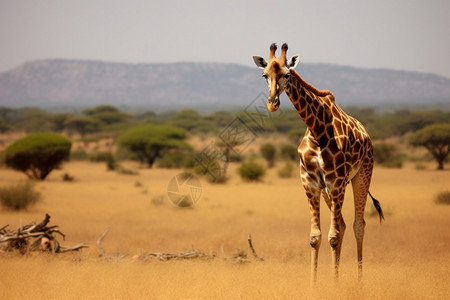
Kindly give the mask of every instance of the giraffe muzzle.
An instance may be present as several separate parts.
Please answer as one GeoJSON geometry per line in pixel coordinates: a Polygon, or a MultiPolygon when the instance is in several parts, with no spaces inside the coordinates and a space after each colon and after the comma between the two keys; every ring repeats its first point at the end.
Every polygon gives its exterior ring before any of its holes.
{"type": "Polygon", "coordinates": [[[279,97],[277,94],[276,96],[271,99],[270,97],[267,102],[267,107],[270,112],[276,112],[278,109],[280,105],[279,97]]]}

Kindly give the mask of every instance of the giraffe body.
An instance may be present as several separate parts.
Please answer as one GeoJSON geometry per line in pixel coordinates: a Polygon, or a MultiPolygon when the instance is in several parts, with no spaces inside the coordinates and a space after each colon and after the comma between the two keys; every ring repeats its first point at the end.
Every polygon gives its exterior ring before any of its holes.
{"type": "MultiPolygon", "coordinates": [[[[357,242],[358,274],[362,275],[362,245],[365,225],[364,212],[372,174],[373,164],[373,150],[370,138],[364,127],[359,121],[345,113],[335,102],[334,96],[329,90],[318,90],[303,80],[299,74],[292,69],[298,64],[298,56],[294,56],[288,63],[286,59],[287,44],[283,45],[281,54],[279,58],[275,58],[276,44],[271,44],[268,63],[262,57],[253,57],[257,66],[264,69],[263,76],[268,80],[269,96],[267,104],[269,111],[276,111],[280,105],[279,96],[284,90],[308,128],[302,141],[298,148],[300,160],[300,172],[302,183],[308,199],[311,216],[310,244],[311,248],[311,282],[316,282],[318,254],[322,239],[322,234],[320,226],[320,200],[321,194],[331,213],[331,224],[328,236],[328,241],[332,250],[332,261],[334,273],[337,278],[342,241],[346,226],[341,213],[346,187],[350,181],[353,188],[355,207],[355,218],[353,226],[355,237],[357,242]]],[[[372,198],[380,216],[380,221],[383,216],[378,201],[372,198]]]]}

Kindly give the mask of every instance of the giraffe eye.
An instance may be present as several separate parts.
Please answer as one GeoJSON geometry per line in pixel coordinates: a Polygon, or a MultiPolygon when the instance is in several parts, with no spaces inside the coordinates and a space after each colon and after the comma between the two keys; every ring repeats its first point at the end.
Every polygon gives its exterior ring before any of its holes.
{"type": "Polygon", "coordinates": [[[263,74],[262,77],[266,79],[268,79],[268,76],[265,74],[263,74]]]}
{"type": "Polygon", "coordinates": [[[291,74],[289,73],[288,73],[284,75],[284,78],[288,79],[289,78],[291,74]]]}

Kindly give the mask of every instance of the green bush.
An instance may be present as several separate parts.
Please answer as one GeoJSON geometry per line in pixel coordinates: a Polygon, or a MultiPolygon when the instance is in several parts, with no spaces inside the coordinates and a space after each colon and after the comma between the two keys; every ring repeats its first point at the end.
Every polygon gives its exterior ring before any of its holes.
{"type": "Polygon", "coordinates": [[[0,204],[7,209],[16,210],[26,209],[27,207],[36,203],[41,200],[41,194],[34,189],[34,185],[31,181],[26,181],[17,184],[3,187],[0,188],[0,204]]]}
{"type": "Polygon", "coordinates": [[[227,182],[229,178],[226,174],[220,174],[213,176],[211,175],[213,174],[208,174],[206,177],[206,178],[209,182],[219,184],[223,184],[227,182]]]}
{"type": "Polygon", "coordinates": [[[262,166],[252,161],[240,165],[242,166],[238,169],[239,174],[243,180],[250,181],[258,181],[264,176],[265,172],[265,168],[262,166]]]}
{"type": "Polygon", "coordinates": [[[381,144],[375,144],[373,147],[374,154],[374,158],[375,162],[379,163],[383,163],[387,161],[393,157],[395,150],[395,146],[391,144],[383,143],[381,144]]]}
{"type": "Polygon", "coordinates": [[[89,160],[92,162],[105,162],[107,167],[107,170],[114,170],[117,168],[117,164],[116,159],[112,153],[108,151],[101,151],[89,155],[89,160]]]}
{"type": "Polygon", "coordinates": [[[376,163],[378,163],[387,168],[402,168],[404,159],[402,155],[397,153],[396,147],[391,144],[383,143],[381,144],[377,144],[373,146],[374,155],[374,159],[376,163]]]}
{"type": "Polygon", "coordinates": [[[70,155],[69,160],[71,161],[75,161],[86,160],[90,157],[89,156],[86,151],[80,148],[75,150],[74,150],[70,152],[70,155]]]}
{"type": "Polygon", "coordinates": [[[263,145],[262,145],[260,149],[262,155],[267,162],[268,163],[268,167],[273,167],[274,165],[276,150],[275,146],[271,143],[267,143],[263,145]]]}
{"type": "Polygon", "coordinates": [[[193,156],[191,152],[173,151],[168,151],[157,161],[158,167],[165,168],[190,168],[194,167],[195,163],[193,156]]]}
{"type": "Polygon", "coordinates": [[[89,156],[89,160],[92,162],[106,162],[110,161],[114,159],[114,155],[111,152],[107,151],[98,151],[100,152],[91,153],[89,156]]]}
{"type": "Polygon", "coordinates": [[[402,155],[396,155],[394,156],[388,160],[382,163],[382,166],[386,168],[402,168],[403,166],[404,159],[402,155]]]}
{"type": "Polygon", "coordinates": [[[438,193],[435,198],[435,203],[438,204],[445,204],[450,205],[450,191],[445,191],[438,193]]]}
{"type": "Polygon", "coordinates": [[[196,162],[193,168],[193,172],[196,174],[205,176],[206,180],[212,183],[224,183],[229,179],[226,175],[225,171],[218,160],[210,160],[206,161],[196,162]]]}
{"type": "Polygon", "coordinates": [[[61,162],[69,157],[71,145],[71,141],[64,136],[54,133],[42,133],[38,134],[33,134],[18,140],[5,149],[5,161],[6,165],[16,170],[24,172],[29,178],[44,180],[50,172],[61,164],[61,162]]]}
{"type": "Polygon", "coordinates": [[[294,161],[298,161],[299,157],[298,153],[298,149],[297,147],[290,144],[286,144],[281,147],[281,155],[283,159],[288,160],[294,161]]]}

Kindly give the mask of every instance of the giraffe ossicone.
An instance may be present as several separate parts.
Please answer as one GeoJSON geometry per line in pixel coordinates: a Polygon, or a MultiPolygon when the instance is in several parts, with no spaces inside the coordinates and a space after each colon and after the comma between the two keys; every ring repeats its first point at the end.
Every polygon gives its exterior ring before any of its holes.
{"type": "Polygon", "coordinates": [[[320,200],[321,194],[331,213],[331,225],[328,234],[328,239],[332,252],[332,261],[334,274],[337,278],[343,237],[346,226],[341,213],[347,183],[352,182],[355,208],[355,217],[353,228],[357,244],[358,273],[360,279],[362,274],[362,248],[365,224],[364,217],[364,211],[368,194],[372,199],[380,217],[380,222],[384,218],[379,202],[370,195],[369,190],[374,161],[372,142],[366,130],[359,121],[345,113],[336,103],[333,93],[327,90],[318,90],[304,80],[294,69],[299,62],[298,54],[287,61],[286,55],[288,48],[287,44],[283,44],[280,55],[277,59],[275,54],[277,47],[275,43],[270,46],[268,61],[258,56],[253,56],[254,63],[263,70],[263,76],[267,81],[269,92],[267,103],[268,111],[275,112],[280,106],[280,95],[285,92],[308,128],[298,148],[298,152],[300,159],[300,172],[302,183],[308,199],[311,216],[310,244],[311,248],[311,282],[315,283],[317,276],[317,269],[318,253],[322,238],[320,223],[320,200]]]}

